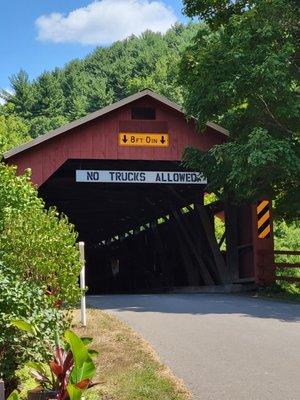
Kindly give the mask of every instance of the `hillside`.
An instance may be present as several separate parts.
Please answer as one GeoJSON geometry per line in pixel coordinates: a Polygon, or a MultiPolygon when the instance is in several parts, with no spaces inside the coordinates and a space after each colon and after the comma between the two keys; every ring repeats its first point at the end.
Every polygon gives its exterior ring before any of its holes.
{"type": "Polygon", "coordinates": [[[5,106],[0,107],[0,115],[10,115],[21,118],[21,122],[27,126],[29,135],[33,138],[59,126],[103,107],[144,88],[150,88],[179,103],[183,102],[181,90],[177,82],[177,70],[181,52],[195,34],[199,25],[191,23],[187,25],[177,24],[164,35],[147,31],[139,37],[133,36],[123,41],[119,41],[108,47],[98,47],[92,53],[82,60],[73,60],[62,68],[42,73],[37,79],[30,81],[26,72],[22,71],[10,78],[13,95],[2,90],[1,95],[7,102],[5,106]]]}

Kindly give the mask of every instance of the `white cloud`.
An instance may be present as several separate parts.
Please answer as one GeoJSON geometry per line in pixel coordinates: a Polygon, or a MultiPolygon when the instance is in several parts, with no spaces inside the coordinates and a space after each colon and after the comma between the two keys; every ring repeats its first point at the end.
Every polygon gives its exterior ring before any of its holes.
{"type": "MultiPolygon", "coordinates": [[[[6,88],[5,90],[4,88],[4,92],[6,92],[12,95],[13,93],[14,95],[14,91],[10,88],[6,88]]],[[[6,104],[6,100],[1,97],[0,98],[0,105],[2,105],[6,104]]]]}
{"type": "Polygon", "coordinates": [[[54,13],[40,16],[36,21],[36,25],[38,29],[38,39],[42,41],[51,41],[57,43],[64,43],[69,42],[85,44],[108,44],[114,41],[123,39],[133,34],[138,35],[148,29],[157,32],[166,32],[177,20],[173,10],[160,1],[142,0],[103,0],[99,1],[95,1],[85,7],[76,9],[67,15],[59,13],[54,13]]]}

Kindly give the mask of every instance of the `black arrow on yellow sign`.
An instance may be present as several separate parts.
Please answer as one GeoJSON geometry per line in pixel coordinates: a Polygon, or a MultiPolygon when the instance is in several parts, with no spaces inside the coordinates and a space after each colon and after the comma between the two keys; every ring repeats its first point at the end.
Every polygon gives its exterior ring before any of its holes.
{"type": "Polygon", "coordinates": [[[125,143],[128,141],[126,135],[124,134],[122,141],[125,143]]]}
{"type": "Polygon", "coordinates": [[[165,142],[164,136],[162,136],[161,139],[161,143],[164,144],[165,142]]]}

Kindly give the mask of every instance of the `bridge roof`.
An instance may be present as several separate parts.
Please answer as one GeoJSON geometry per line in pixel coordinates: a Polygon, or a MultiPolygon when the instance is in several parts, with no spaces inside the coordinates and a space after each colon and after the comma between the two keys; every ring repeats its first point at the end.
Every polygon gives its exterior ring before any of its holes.
{"type": "MultiPolygon", "coordinates": [[[[184,115],[183,109],[177,104],[171,101],[165,97],[146,88],[145,90],[138,92],[123,99],[87,115],[77,120],[71,122],[36,138],[31,140],[28,142],[15,147],[4,153],[3,157],[6,160],[38,145],[73,129],[111,112],[117,109],[142,98],[148,96],[174,110],[184,115]]],[[[228,137],[229,132],[224,128],[212,122],[206,122],[208,127],[228,137]]]]}

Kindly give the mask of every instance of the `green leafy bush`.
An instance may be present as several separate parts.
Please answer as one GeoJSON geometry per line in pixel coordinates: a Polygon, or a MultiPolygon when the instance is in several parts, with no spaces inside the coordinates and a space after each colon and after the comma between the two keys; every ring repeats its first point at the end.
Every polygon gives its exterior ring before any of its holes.
{"type": "Polygon", "coordinates": [[[76,244],[77,234],[65,216],[59,216],[55,209],[46,210],[42,199],[38,197],[37,189],[29,182],[30,176],[29,172],[21,176],[16,176],[15,168],[0,163],[0,258],[6,266],[14,270],[20,278],[30,282],[40,281],[49,290],[56,305],[63,305],[67,308],[74,306],[80,298],[80,290],[78,284],[78,278],[80,271],[79,251],[76,244]]]}
{"type": "Polygon", "coordinates": [[[16,381],[15,370],[29,359],[35,359],[41,361],[47,361],[47,350],[44,346],[45,338],[54,343],[55,330],[62,332],[69,324],[63,312],[59,308],[69,308],[75,305],[80,297],[80,289],[78,283],[78,277],[80,270],[79,251],[76,244],[77,234],[67,218],[59,215],[55,209],[46,210],[42,199],[39,198],[36,188],[30,183],[30,172],[17,177],[15,168],[0,163],[0,327],[0,374],[6,381],[6,385],[14,388],[16,381]],[[29,335],[20,334],[10,323],[15,319],[21,319],[38,327],[37,337],[33,340],[29,335]]]}
{"type": "Polygon", "coordinates": [[[7,114],[2,114],[0,109],[0,154],[2,155],[3,153],[11,148],[31,139],[28,134],[28,128],[24,122],[21,118],[15,115],[8,113],[13,113],[13,105],[7,107],[7,114]]]}
{"type": "Polygon", "coordinates": [[[43,203],[41,199],[37,197],[37,192],[33,185],[29,184],[30,176],[30,171],[27,171],[24,175],[16,176],[16,167],[9,167],[1,162],[0,164],[0,229],[2,229],[3,213],[7,207],[8,208],[22,210],[30,208],[30,207],[41,208],[43,203]]]}
{"type": "Polygon", "coordinates": [[[1,328],[0,333],[0,377],[4,379],[7,388],[14,387],[16,382],[16,378],[15,371],[24,363],[33,358],[40,361],[45,361],[49,358],[48,348],[44,346],[45,340],[51,343],[55,343],[55,332],[63,332],[68,324],[63,314],[63,312],[53,307],[52,299],[45,293],[45,287],[37,283],[24,281],[22,277],[18,276],[15,270],[0,264],[0,324],[1,328]],[[21,332],[12,325],[12,320],[21,319],[38,327],[34,341],[31,335],[21,332]]]}
{"type": "MultiPolygon", "coordinates": [[[[26,400],[28,395],[28,391],[31,390],[35,389],[37,387],[37,383],[31,373],[32,370],[29,365],[25,364],[25,365],[20,367],[16,372],[16,376],[19,383],[18,388],[20,400],[26,400]]],[[[47,364],[42,364],[45,365],[47,364]]]]}

